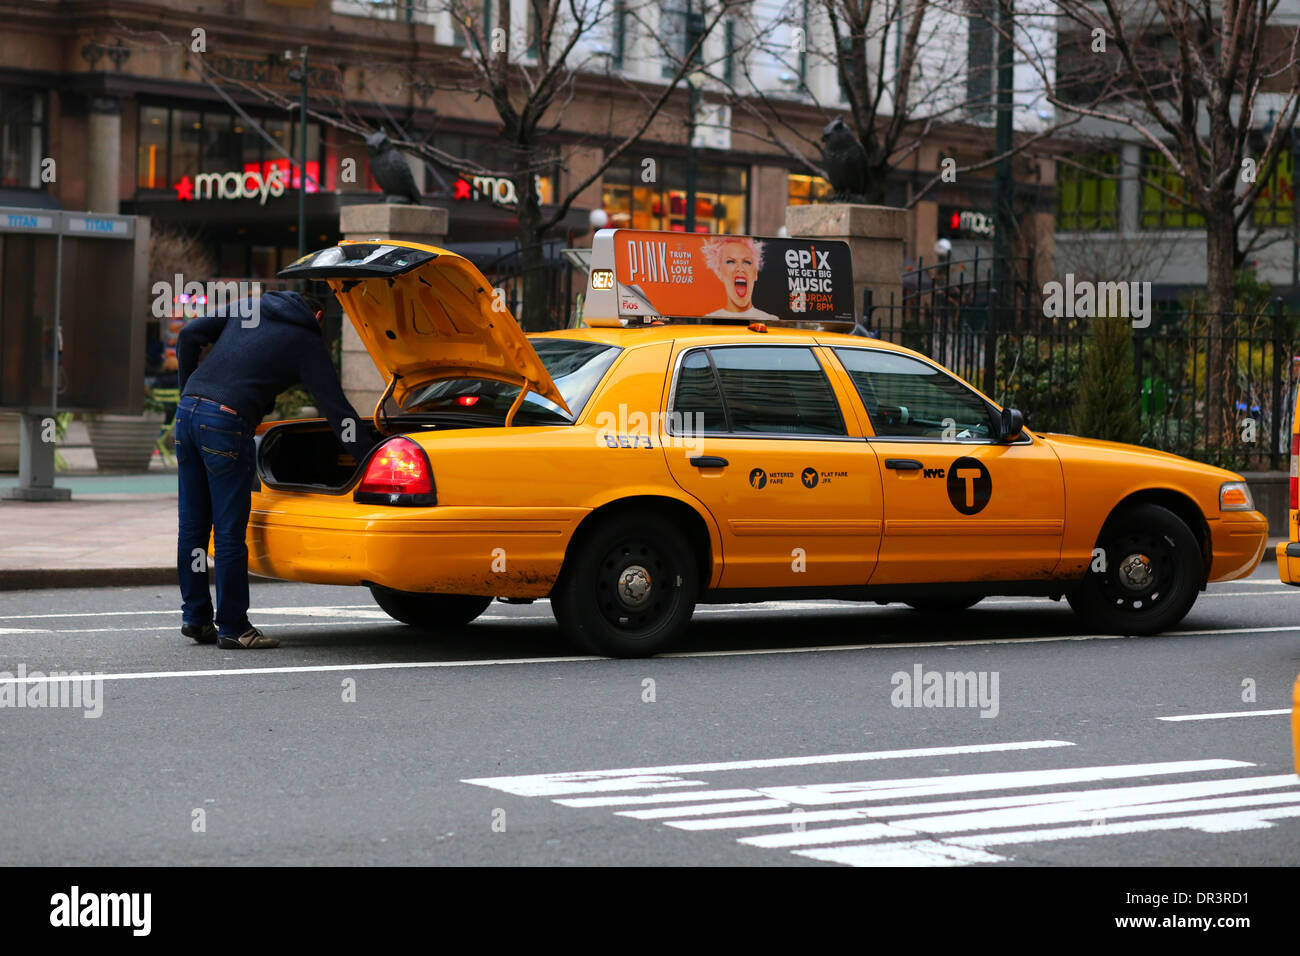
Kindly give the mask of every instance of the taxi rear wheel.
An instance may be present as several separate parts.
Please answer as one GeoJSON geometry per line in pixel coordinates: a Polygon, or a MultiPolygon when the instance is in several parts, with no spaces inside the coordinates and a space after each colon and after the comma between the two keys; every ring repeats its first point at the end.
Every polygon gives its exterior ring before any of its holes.
{"type": "Polygon", "coordinates": [[[1190,528],[1173,512],[1154,504],[1140,504],[1115,515],[1107,522],[1097,543],[1105,564],[1095,561],[1080,587],[1066,596],[1072,608],[1087,624],[1104,632],[1131,635],[1155,634],[1173,627],[1188,613],[1195,601],[1201,585],[1203,561],[1199,543],[1190,528]]]}
{"type": "Polygon", "coordinates": [[[371,585],[370,590],[378,606],[395,620],[408,625],[430,629],[443,629],[463,626],[477,618],[492,602],[494,598],[468,595],[434,594],[404,592],[371,585]]]}
{"type": "Polygon", "coordinates": [[[693,612],[699,589],[697,562],[686,536],[665,521],[627,514],[610,518],[573,545],[563,573],[552,594],[552,609],[563,632],[583,650],[612,657],[643,657],[665,650],[682,636],[693,612]]]}

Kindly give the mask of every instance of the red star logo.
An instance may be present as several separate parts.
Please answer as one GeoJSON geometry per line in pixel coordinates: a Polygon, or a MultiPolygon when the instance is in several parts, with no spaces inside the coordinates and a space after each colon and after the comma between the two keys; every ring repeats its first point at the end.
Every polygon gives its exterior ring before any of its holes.
{"type": "Polygon", "coordinates": [[[193,201],[193,183],[188,175],[186,175],[172,187],[176,190],[178,201],[193,201]]]}
{"type": "Polygon", "coordinates": [[[465,199],[470,199],[471,189],[469,182],[462,178],[458,178],[454,185],[454,199],[458,200],[465,199]]]}

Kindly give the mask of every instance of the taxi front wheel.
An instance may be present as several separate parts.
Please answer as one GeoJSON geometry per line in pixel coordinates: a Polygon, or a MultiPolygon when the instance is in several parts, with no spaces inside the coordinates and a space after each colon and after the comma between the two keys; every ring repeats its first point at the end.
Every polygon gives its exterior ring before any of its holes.
{"type": "Polygon", "coordinates": [[[492,602],[494,598],[469,595],[431,594],[399,591],[372,585],[370,590],[378,606],[395,620],[408,625],[429,629],[441,629],[464,626],[477,618],[492,602]]]}
{"type": "Polygon", "coordinates": [[[551,598],[553,612],[563,632],[584,651],[614,657],[644,657],[667,649],[683,634],[693,612],[699,589],[697,561],[686,537],[665,520],[626,513],[609,518],[571,546],[571,552],[551,598]]]}
{"type": "Polygon", "coordinates": [[[1182,620],[1197,599],[1203,572],[1203,557],[1196,536],[1176,514],[1156,504],[1139,504],[1113,516],[1107,522],[1097,543],[1100,553],[1080,586],[1066,596],[1073,610],[1086,624],[1103,632],[1127,635],[1148,635],[1167,630],[1182,620]]]}

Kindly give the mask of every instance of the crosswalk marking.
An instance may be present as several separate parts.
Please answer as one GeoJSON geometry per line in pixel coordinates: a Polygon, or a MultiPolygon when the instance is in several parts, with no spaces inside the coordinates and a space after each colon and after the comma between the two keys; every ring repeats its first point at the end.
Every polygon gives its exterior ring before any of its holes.
{"type": "MultiPolygon", "coordinates": [[[[513,776],[465,779],[460,782],[495,789],[521,796],[553,796],[582,793],[590,789],[614,789],[629,790],[662,785],[665,779],[680,780],[677,775],[832,764],[939,756],[947,756],[1075,746],[1071,741],[1039,740],[988,744],[981,744],[759,759],[589,771],[573,771],[513,776]],[[650,778],[650,783],[639,783],[642,778],[650,778]]],[[[700,786],[700,781],[680,781],[682,785],[700,786]]]]}
{"type": "Polygon", "coordinates": [[[607,810],[620,817],[691,833],[728,835],[742,846],[783,851],[823,862],[860,866],[962,866],[1008,862],[1004,847],[1061,840],[1090,839],[1171,830],[1215,833],[1267,828],[1300,816],[1300,783],[1294,774],[1250,775],[1251,762],[1221,758],[887,778],[869,780],[762,783],[752,776],[778,768],[824,772],[836,766],[864,761],[916,759],[949,750],[951,755],[1001,751],[1032,758],[1034,751],[1074,745],[1066,741],[1025,741],[1003,744],[856,753],[468,779],[461,781],[524,797],[543,797],[569,809],[607,810]],[[727,780],[707,779],[725,773],[727,780]]]}

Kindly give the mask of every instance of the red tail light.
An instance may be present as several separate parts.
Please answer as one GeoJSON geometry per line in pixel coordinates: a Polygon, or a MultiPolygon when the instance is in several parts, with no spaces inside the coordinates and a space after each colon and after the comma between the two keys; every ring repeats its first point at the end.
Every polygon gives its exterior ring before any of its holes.
{"type": "Polygon", "coordinates": [[[1291,443],[1290,468],[1290,509],[1295,510],[1300,507],[1300,491],[1297,486],[1300,482],[1300,433],[1293,433],[1291,443]]]}
{"type": "Polygon", "coordinates": [[[385,442],[372,453],[362,478],[354,492],[354,500],[365,503],[396,505],[436,505],[436,496],[431,466],[422,448],[416,442],[404,437],[396,437],[385,442]]]}

